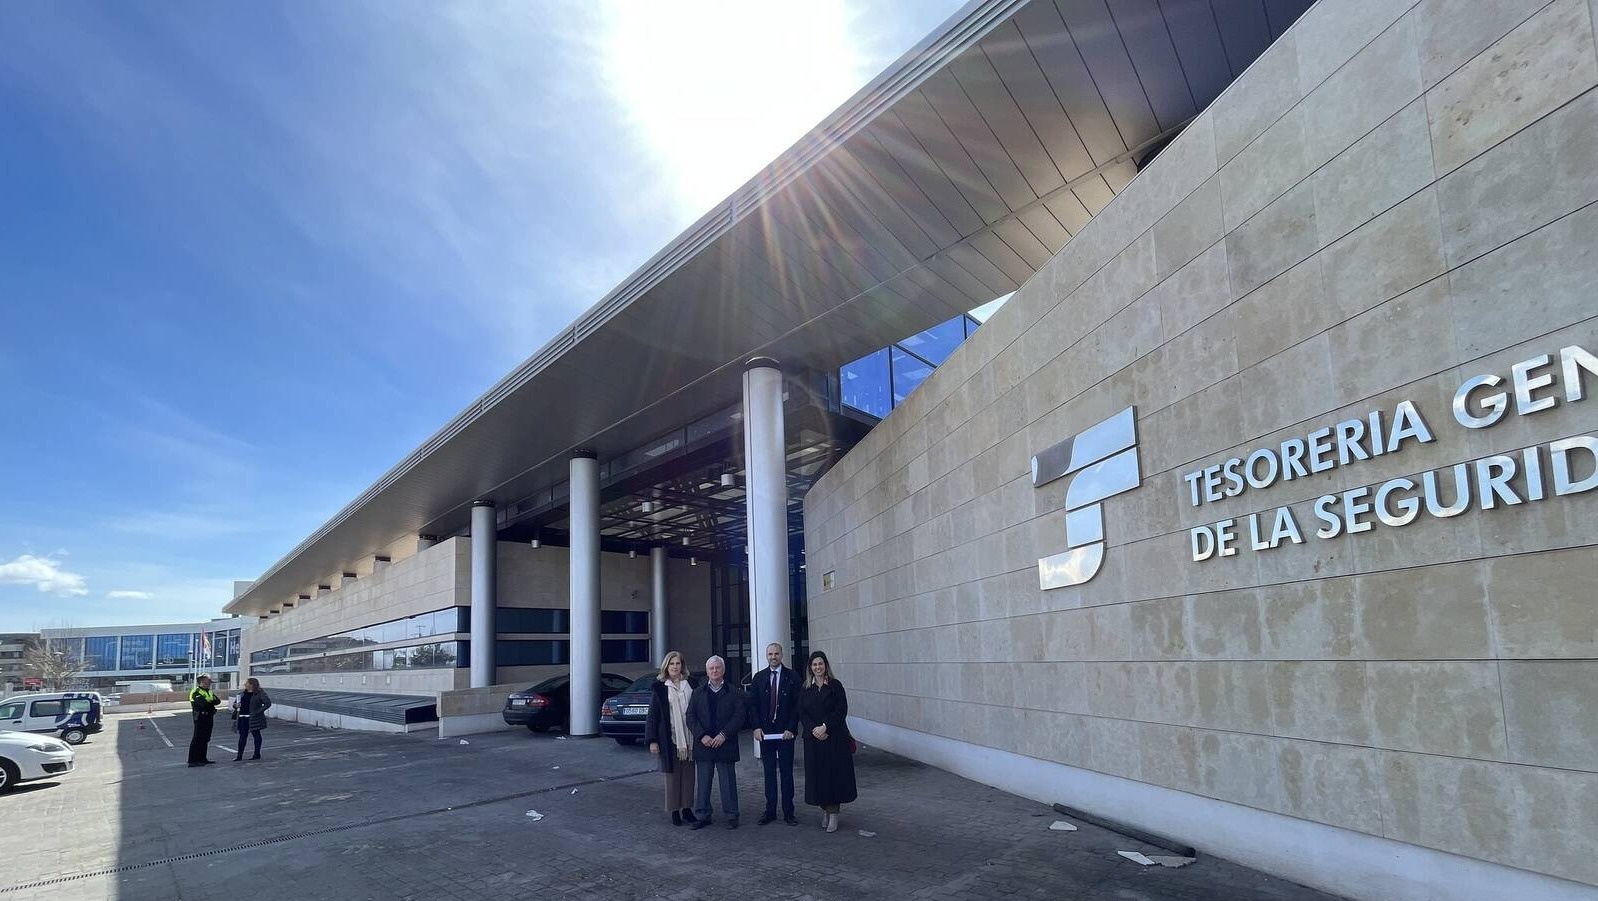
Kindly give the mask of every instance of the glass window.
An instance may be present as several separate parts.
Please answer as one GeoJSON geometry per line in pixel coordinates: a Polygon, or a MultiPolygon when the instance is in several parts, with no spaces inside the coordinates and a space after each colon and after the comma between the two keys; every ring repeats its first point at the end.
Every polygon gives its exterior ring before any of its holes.
{"type": "Polygon", "coordinates": [[[888,362],[888,350],[884,348],[841,367],[840,372],[841,403],[880,418],[887,416],[891,408],[888,362]]]}
{"type": "Polygon", "coordinates": [[[501,607],[496,610],[496,629],[500,633],[558,634],[567,632],[569,628],[569,611],[563,609],[545,608],[519,608],[501,607]]]}
{"type": "Polygon", "coordinates": [[[23,715],[24,705],[19,703],[6,705],[0,707],[0,720],[9,720],[20,719],[23,715]]]}
{"type": "Polygon", "coordinates": [[[898,348],[892,348],[893,404],[896,408],[933,372],[933,366],[898,348]]]}
{"type": "Polygon", "coordinates": [[[47,701],[36,701],[31,704],[30,715],[34,717],[56,717],[65,714],[65,703],[60,700],[49,700],[47,701]]]}
{"type": "Polygon", "coordinates": [[[194,635],[187,633],[180,634],[161,634],[156,637],[156,659],[158,667],[187,667],[191,665],[191,656],[194,635]]]}
{"type": "Polygon", "coordinates": [[[615,639],[601,641],[601,663],[624,663],[647,662],[648,656],[648,641],[644,639],[615,639]]]}
{"type": "Polygon", "coordinates": [[[151,669],[154,662],[154,635],[125,635],[120,638],[120,668],[124,670],[151,669]]]}
{"type": "Polygon", "coordinates": [[[118,638],[113,636],[97,636],[84,639],[85,647],[82,668],[88,671],[114,671],[117,667],[117,654],[118,638]]]}
{"type": "Polygon", "coordinates": [[[88,712],[92,710],[92,699],[84,698],[67,699],[67,709],[72,712],[88,712]]]}
{"type": "Polygon", "coordinates": [[[546,692],[555,690],[565,685],[569,680],[569,675],[564,674],[551,677],[527,689],[528,692],[546,692]]]}
{"type": "Polygon", "coordinates": [[[601,632],[609,634],[648,634],[649,630],[648,620],[650,615],[645,611],[602,611],[601,618],[601,632]]]}
{"type": "Polygon", "coordinates": [[[965,325],[966,317],[962,314],[904,340],[898,345],[937,366],[941,365],[966,338],[965,325]]]}
{"type": "Polygon", "coordinates": [[[653,673],[641,677],[636,680],[624,690],[631,692],[645,692],[652,691],[653,685],[657,679],[657,674],[653,673]]]}
{"type": "Polygon", "coordinates": [[[569,642],[565,640],[541,639],[542,640],[497,641],[495,651],[496,665],[502,666],[551,665],[567,663],[569,642]]]}

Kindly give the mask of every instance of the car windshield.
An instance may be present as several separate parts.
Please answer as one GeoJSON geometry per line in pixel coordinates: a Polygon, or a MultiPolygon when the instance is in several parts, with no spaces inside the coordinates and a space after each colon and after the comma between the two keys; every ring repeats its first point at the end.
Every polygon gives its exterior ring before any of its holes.
{"type": "Polygon", "coordinates": [[[629,692],[647,692],[651,690],[653,684],[657,678],[653,673],[639,678],[625,690],[629,692]]]}

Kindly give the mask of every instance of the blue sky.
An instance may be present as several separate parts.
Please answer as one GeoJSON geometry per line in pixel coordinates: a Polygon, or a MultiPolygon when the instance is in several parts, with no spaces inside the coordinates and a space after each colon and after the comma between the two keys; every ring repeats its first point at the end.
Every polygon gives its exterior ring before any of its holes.
{"type": "Polygon", "coordinates": [[[0,497],[0,630],[205,619],[229,599],[231,580],[256,577],[518,362],[962,5],[958,0],[826,2],[391,2],[215,4],[176,2],[0,4],[0,497]]]}

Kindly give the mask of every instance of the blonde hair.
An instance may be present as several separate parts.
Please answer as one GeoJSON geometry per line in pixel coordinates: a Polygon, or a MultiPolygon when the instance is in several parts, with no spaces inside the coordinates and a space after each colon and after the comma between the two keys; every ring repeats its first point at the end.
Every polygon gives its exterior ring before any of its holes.
{"type": "Polygon", "coordinates": [[[681,653],[674,650],[667,652],[662,659],[657,676],[657,681],[665,682],[669,680],[668,670],[670,663],[675,659],[683,664],[682,678],[686,679],[688,675],[686,668],[686,663],[681,653]]]}

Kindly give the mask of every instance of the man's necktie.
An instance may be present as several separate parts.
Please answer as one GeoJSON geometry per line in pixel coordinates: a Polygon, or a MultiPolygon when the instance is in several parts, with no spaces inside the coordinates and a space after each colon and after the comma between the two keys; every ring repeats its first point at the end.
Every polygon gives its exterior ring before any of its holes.
{"type": "Polygon", "coordinates": [[[775,722],[777,714],[778,698],[779,671],[773,669],[771,680],[769,722],[775,722]]]}

